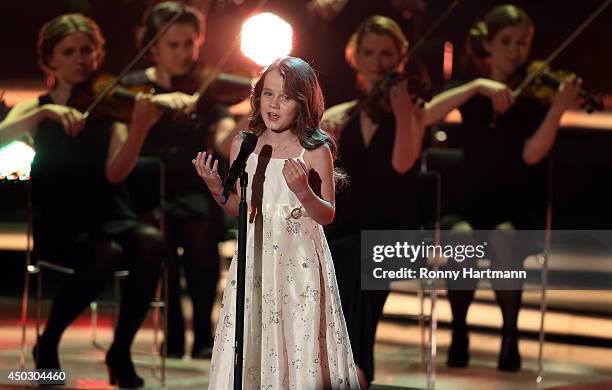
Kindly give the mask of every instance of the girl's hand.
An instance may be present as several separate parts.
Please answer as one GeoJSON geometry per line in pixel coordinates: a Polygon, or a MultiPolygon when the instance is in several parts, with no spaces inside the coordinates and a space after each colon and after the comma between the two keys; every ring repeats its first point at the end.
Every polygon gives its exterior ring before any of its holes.
{"type": "Polygon", "coordinates": [[[514,104],[515,100],[511,90],[504,84],[497,81],[484,78],[481,78],[476,80],[477,89],[478,93],[488,97],[491,101],[493,106],[493,110],[497,113],[504,113],[514,104]]]}
{"type": "Polygon", "coordinates": [[[308,170],[304,163],[296,159],[290,158],[285,161],[284,166],[282,172],[286,182],[288,186],[294,194],[300,198],[300,196],[308,191],[309,187],[308,180],[308,170]]]}
{"type": "Polygon", "coordinates": [[[130,129],[132,130],[141,131],[146,133],[153,125],[159,121],[162,115],[161,110],[157,107],[153,101],[153,98],[151,94],[137,93],[136,100],[132,111],[130,123],[131,124],[130,129]]]}
{"type": "Polygon", "coordinates": [[[582,79],[575,76],[576,75],[571,75],[565,79],[559,87],[558,91],[555,95],[553,99],[552,106],[563,112],[578,105],[578,99],[579,93],[582,87],[582,79]]]}
{"type": "Polygon", "coordinates": [[[399,120],[403,119],[409,122],[412,112],[414,111],[415,105],[412,100],[412,96],[408,90],[407,84],[407,80],[405,78],[404,80],[395,85],[390,88],[389,93],[391,107],[394,113],[395,117],[399,120]]]}
{"type": "Polygon", "coordinates": [[[86,119],[85,115],[74,108],[66,106],[54,104],[46,104],[41,107],[47,118],[60,123],[63,127],[66,135],[73,137],[80,133],[85,123],[86,119]]]}
{"type": "Polygon", "coordinates": [[[160,104],[165,105],[175,110],[181,111],[187,114],[189,114],[195,111],[197,102],[197,95],[190,95],[180,92],[173,92],[171,93],[159,94],[153,96],[152,101],[160,104]]]}
{"type": "Polygon", "coordinates": [[[212,153],[207,154],[205,150],[197,154],[196,158],[191,161],[195,167],[198,174],[206,184],[208,188],[214,196],[221,196],[223,192],[223,185],[217,170],[218,168],[218,160],[215,160],[211,168],[212,153]]]}

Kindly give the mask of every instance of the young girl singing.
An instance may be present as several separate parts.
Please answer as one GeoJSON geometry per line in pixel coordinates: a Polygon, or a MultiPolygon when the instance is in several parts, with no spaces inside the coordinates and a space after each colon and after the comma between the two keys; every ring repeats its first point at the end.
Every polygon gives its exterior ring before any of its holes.
{"type": "MultiPolygon", "coordinates": [[[[250,208],[247,236],[247,265],[245,311],[244,367],[243,388],[282,389],[358,389],[359,385],[336,284],[335,271],[322,226],[332,222],[335,210],[335,177],[333,164],[336,147],[335,141],[318,126],[324,109],[322,92],[313,69],[300,58],[287,57],[278,60],[268,67],[254,87],[252,94],[252,117],[248,129],[259,137],[257,147],[248,159],[246,169],[249,175],[247,194],[250,208]]],[[[236,261],[232,261],[214,342],[209,389],[228,389],[233,387],[233,374],[236,279],[236,261]]],[[[217,170],[217,160],[213,164],[211,156],[201,151],[193,162],[198,172],[219,204],[223,189],[217,170]]],[[[233,193],[223,207],[229,214],[238,215],[239,197],[233,193]]],[[[242,140],[238,135],[232,145],[230,156],[232,163],[238,154],[242,140]]]]}

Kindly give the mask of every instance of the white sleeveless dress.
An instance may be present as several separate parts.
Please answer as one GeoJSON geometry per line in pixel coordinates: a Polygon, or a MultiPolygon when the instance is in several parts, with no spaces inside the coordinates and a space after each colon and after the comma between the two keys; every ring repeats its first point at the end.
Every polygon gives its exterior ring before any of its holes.
{"type": "MultiPolygon", "coordinates": [[[[243,390],[270,389],[280,390],[359,389],[357,375],[338,292],[332,259],[322,227],[308,216],[297,198],[287,185],[282,172],[285,159],[268,158],[252,153],[248,159],[246,169],[250,178],[247,193],[250,209],[247,225],[247,254],[244,337],[243,390]]],[[[209,386],[210,390],[233,389],[233,375],[236,280],[236,255],[229,270],[214,342],[209,386]]],[[[303,161],[304,149],[298,158],[303,161]]]]}

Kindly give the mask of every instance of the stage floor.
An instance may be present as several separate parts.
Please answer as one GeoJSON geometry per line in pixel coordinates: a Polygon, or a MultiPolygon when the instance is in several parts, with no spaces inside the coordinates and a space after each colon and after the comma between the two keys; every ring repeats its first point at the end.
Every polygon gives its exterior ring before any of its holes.
{"type": "MultiPolygon", "coordinates": [[[[497,355],[500,341],[498,336],[489,332],[471,332],[471,363],[468,369],[450,369],[445,366],[446,350],[450,341],[450,332],[446,329],[439,329],[435,389],[529,389],[544,388],[567,389],[612,389],[612,349],[547,342],[545,347],[544,378],[542,386],[538,387],[535,380],[537,345],[536,340],[521,339],[520,348],[523,358],[523,370],[518,373],[503,373],[496,370],[497,355]]],[[[385,319],[378,328],[376,350],[376,379],[374,389],[427,388],[427,376],[420,345],[420,332],[417,326],[385,319]]],[[[61,366],[68,371],[69,380],[66,389],[110,389],[103,360],[105,354],[91,345],[89,318],[86,313],[65,333],[60,350],[61,366]]],[[[18,321],[19,299],[2,298],[0,302],[0,368],[18,369],[20,330],[18,321]]],[[[167,359],[166,389],[206,389],[209,366],[209,360],[193,360],[186,356],[182,359],[167,359]]],[[[147,388],[158,388],[163,387],[150,369],[153,333],[148,322],[136,337],[134,358],[139,374],[145,378],[147,388]]],[[[98,339],[102,345],[109,345],[112,336],[110,314],[103,311],[100,320],[98,339]]],[[[33,368],[30,349],[33,343],[34,327],[32,323],[27,334],[29,346],[26,367],[33,368]]],[[[400,298],[392,295],[389,302],[391,308],[400,298]]],[[[20,387],[4,385],[0,388],[16,389],[20,387]]],[[[476,305],[475,312],[484,310],[476,305]]]]}

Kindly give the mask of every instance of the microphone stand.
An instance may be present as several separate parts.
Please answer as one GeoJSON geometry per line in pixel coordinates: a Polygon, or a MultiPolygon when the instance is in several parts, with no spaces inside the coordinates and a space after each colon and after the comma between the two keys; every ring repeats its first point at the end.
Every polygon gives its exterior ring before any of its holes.
{"type": "Polygon", "coordinates": [[[248,183],[248,174],[243,168],[240,174],[240,185],[239,222],[237,262],[237,285],[235,315],[235,341],[234,372],[233,390],[242,390],[243,364],[244,314],[245,304],[245,287],[246,265],[246,244],[247,222],[247,213],[246,190],[248,183]]]}

